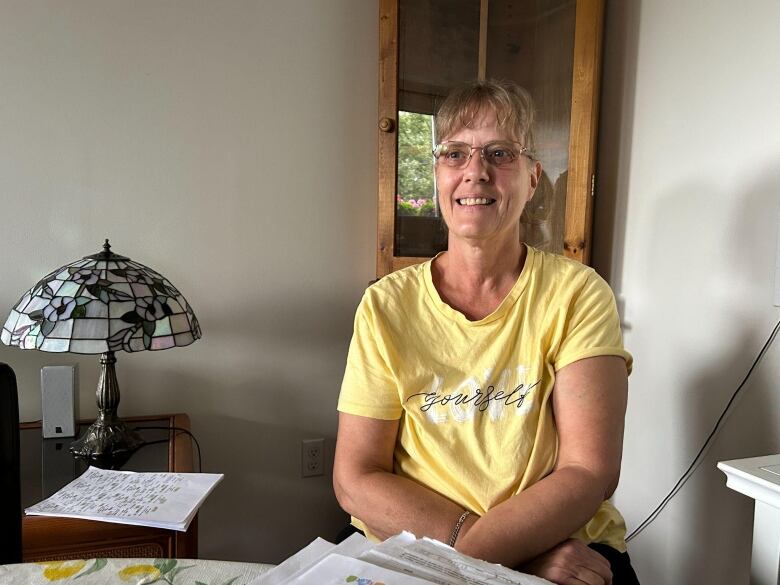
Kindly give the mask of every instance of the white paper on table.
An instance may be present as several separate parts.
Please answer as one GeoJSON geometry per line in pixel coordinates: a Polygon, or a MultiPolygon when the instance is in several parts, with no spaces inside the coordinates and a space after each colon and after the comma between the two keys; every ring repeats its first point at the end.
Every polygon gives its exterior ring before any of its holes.
{"type": "Polygon", "coordinates": [[[360,559],[394,571],[403,572],[440,585],[550,585],[550,582],[539,577],[518,572],[499,565],[490,563],[461,554],[450,547],[438,541],[426,538],[418,539],[408,532],[402,533],[384,541],[361,555],[360,559]]]}
{"type": "Polygon", "coordinates": [[[351,583],[358,585],[365,583],[376,585],[430,585],[427,581],[380,567],[361,560],[344,556],[339,554],[331,553],[303,573],[285,582],[285,585],[343,585],[351,583]]]}
{"type": "Polygon", "coordinates": [[[320,537],[294,555],[285,560],[281,564],[251,581],[248,585],[278,585],[302,574],[312,566],[326,557],[329,553],[337,553],[343,556],[355,558],[369,549],[373,546],[375,546],[364,537],[356,532],[336,546],[320,537]]]}
{"type": "Polygon", "coordinates": [[[26,515],[56,516],[85,519],[125,524],[151,526],[185,532],[200,506],[208,495],[223,478],[224,474],[186,473],[143,473],[127,471],[106,470],[91,467],[79,477],[45,500],[26,509],[26,515]]]}
{"type": "Polygon", "coordinates": [[[321,538],[318,538],[304,548],[275,567],[251,581],[247,585],[276,585],[296,573],[300,572],[313,564],[326,555],[335,545],[321,538]]]}

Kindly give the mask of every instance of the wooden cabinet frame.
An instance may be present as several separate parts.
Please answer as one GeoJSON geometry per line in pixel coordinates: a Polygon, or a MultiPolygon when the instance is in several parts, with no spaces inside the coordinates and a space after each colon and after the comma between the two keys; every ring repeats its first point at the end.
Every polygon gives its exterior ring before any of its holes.
{"type": "MultiPolygon", "coordinates": [[[[590,260],[592,228],[593,198],[595,190],[595,167],[604,8],[604,0],[576,0],[576,11],[569,152],[569,175],[566,196],[565,221],[563,249],[566,256],[587,264],[590,260]]],[[[395,270],[427,260],[419,257],[398,257],[394,255],[395,231],[395,197],[397,174],[398,40],[399,25],[398,0],[379,0],[379,128],[378,151],[378,209],[376,269],[378,278],[395,270]]]]}

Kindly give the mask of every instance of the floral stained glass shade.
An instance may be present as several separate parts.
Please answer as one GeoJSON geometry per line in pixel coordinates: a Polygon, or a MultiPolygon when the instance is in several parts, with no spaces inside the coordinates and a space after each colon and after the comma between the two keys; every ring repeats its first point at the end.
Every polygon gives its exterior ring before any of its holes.
{"type": "Polygon", "coordinates": [[[72,443],[69,449],[75,456],[89,459],[92,465],[114,468],[121,466],[143,443],[142,438],[117,416],[120,394],[115,368],[115,352],[122,350],[129,352],[166,349],[190,344],[202,336],[198,321],[186,300],[168,280],[148,267],[112,252],[107,239],[101,252],[71,263],[52,272],[27,291],[11,311],[0,333],[0,340],[7,345],[50,352],[64,352],[84,354],[100,354],[100,373],[96,395],[98,417],[82,436],[72,443]]]}
{"type": "Polygon", "coordinates": [[[202,336],[198,320],[184,297],[167,279],[151,269],[126,257],[111,253],[107,244],[103,252],[75,261],[52,272],[27,291],[11,311],[0,334],[3,343],[26,349],[37,349],[42,351],[93,354],[123,350],[129,352],[166,349],[190,344],[202,336]]]}

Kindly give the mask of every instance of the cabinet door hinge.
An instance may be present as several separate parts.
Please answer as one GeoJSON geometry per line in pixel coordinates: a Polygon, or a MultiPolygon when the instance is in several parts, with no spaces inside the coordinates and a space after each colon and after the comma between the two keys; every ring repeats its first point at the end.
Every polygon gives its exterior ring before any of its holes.
{"type": "Polygon", "coordinates": [[[591,179],[591,197],[595,197],[595,173],[593,173],[591,179]]]}

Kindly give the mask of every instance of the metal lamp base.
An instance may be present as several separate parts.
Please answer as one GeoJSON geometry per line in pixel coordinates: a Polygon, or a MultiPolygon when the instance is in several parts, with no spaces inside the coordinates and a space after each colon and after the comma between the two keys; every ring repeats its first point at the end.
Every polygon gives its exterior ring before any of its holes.
{"type": "Polygon", "coordinates": [[[85,459],[95,466],[106,469],[112,469],[121,467],[137,449],[143,445],[143,441],[139,434],[129,429],[123,421],[117,418],[107,416],[98,418],[87,430],[82,437],[72,443],[69,449],[74,456],[85,459]]]}
{"type": "Polygon", "coordinates": [[[115,369],[116,360],[113,352],[102,353],[100,358],[101,370],[96,395],[99,412],[98,418],[87,430],[84,435],[70,445],[69,449],[76,457],[85,459],[97,467],[108,469],[120,468],[141,445],[145,444],[139,434],[131,430],[127,426],[116,414],[119,402],[119,389],[115,369]]]}

